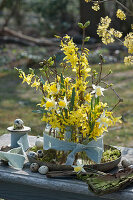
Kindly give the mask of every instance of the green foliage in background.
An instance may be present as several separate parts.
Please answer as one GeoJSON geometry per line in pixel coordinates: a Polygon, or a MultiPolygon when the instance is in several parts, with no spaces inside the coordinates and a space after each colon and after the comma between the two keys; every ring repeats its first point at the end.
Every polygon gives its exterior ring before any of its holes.
{"type": "Polygon", "coordinates": [[[72,28],[75,16],[78,11],[78,1],[64,0],[48,0],[42,1],[44,0],[40,0],[36,1],[31,1],[32,9],[37,13],[39,13],[42,18],[40,22],[40,28],[42,24],[44,29],[44,26],[46,29],[51,31],[53,33],[64,32],[67,30],[72,28]]]}

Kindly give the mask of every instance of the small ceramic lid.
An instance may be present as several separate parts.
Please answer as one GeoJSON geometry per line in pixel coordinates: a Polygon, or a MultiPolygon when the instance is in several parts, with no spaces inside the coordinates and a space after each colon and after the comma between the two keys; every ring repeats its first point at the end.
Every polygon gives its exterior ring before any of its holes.
{"type": "Polygon", "coordinates": [[[14,129],[14,126],[10,126],[12,127],[8,127],[7,130],[10,132],[21,132],[19,133],[27,132],[31,131],[31,128],[26,126],[22,126],[24,127],[21,129],[14,129]]]}

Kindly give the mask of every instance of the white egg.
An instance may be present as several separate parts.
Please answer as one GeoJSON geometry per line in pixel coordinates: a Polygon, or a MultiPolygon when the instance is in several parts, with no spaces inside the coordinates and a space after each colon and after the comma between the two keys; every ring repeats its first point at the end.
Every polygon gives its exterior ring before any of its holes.
{"type": "Polygon", "coordinates": [[[38,137],[35,142],[35,146],[38,148],[43,148],[43,139],[39,137],[38,137]]]}
{"type": "Polygon", "coordinates": [[[41,166],[38,170],[39,173],[45,175],[49,170],[47,166],[41,166]]]}

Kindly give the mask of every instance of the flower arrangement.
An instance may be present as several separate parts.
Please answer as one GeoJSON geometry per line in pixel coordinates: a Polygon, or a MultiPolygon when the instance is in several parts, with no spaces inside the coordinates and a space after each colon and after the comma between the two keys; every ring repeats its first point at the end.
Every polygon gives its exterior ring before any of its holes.
{"type": "MultiPolygon", "coordinates": [[[[41,90],[43,95],[41,102],[37,105],[41,108],[36,112],[43,113],[42,121],[43,121],[50,125],[52,129],[58,129],[56,136],[57,138],[71,142],[85,144],[92,140],[97,140],[98,137],[102,136],[104,132],[108,131],[108,127],[113,126],[118,122],[120,122],[120,117],[114,117],[113,112],[106,103],[102,103],[101,97],[104,96],[104,91],[110,87],[115,93],[119,97],[115,91],[112,86],[104,82],[104,78],[108,76],[111,72],[111,71],[103,77],[102,72],[104,59],[101,54],[100,57],[101,61],[100,66],[100,72],[98,73],[94,70],[92,70],[90,66],[87,58],[90,51],[84,46],[85,42],[89,40],[89,37],[85,37],[85,28],[89,25],[89,21],[84,24],[79,23],[78,25],[83,29],[83,39],[81,49],[74,43],[72,38],[67,35],[62,38],[57,36],[61,41],[61,51],[65,54],[61,64],[62,71],[59,75],[56,65],[56,57],[51,57],[47,60],[40,62],[42,76],[38,77],[33,70],[27,75],[19,68],[19,77],[23,79],[23,83],[25,82],[32,87],[34,87],[41,90]],[[68,69],[72,71],[72,77],[65,77],[64,72],[68,69]],[[105,85],[104,88],[100,86],[101,83],[105,85]],[[47,80],[44,82],[44,75],[47,80]],[[69,131],[69,135],[65,134],[69,131]],[[54,78],[50,78],[51,75],[54,78]]],[[[118,103],[122,101],[120,97],[118,103]]],[[[117,106],[115,104],[114,108],[117,106]]]]}

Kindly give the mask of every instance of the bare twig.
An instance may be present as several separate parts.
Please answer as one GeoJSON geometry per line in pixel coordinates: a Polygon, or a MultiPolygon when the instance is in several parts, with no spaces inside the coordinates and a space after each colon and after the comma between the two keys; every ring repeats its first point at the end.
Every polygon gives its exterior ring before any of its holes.
{"type": "MultiPolygon", "coordinates": [[[[106,2],[107,2],[111,1],[109,2],[114,1],[124,9],[125,9],[130,16],[133,16],[133,12],[130,10],[124,5],[119,1],[117,0],[100,0],[102,1],[99,0],[98,3],[100,4],[106,2]]],[[[90,2],[92,2],[95,3],[97,0],[95,2],[94,0],[90,2]]],[[[131,2],[132,4],[132,1],[131,2]]]]}
{"type": "Polygon", "coordinates": [[[101,78],[103,66],[103,57],[104,56],[100,55],[99,56],[101,60],[100,67],[99,80],[99,84],[101,82],[101,78]]]}
{"type": "Polygon", "coordinates": [[[100,79],[102,80],[108,77],[111,73],[111,71],[103,77],[100,79]]]}
{"type": "Polygon", "coordinates": [[[118,94],[115,90],[115,89],[111,87],[113,86],[111,86],[107,83],[103,81],[100,82],[104,84],[108,87],[110,87],[113,92],[114,92],[118,99],[118,101],[111,110],[111,111],[115,110],[113,109],[117,107],[119,103],[123,102],[123,100],[118,94]]]}
{"type": "Polygon", "coordinates": [[[57,69],[56,57],[54,55],[54,62],[55,66],[54,64],[55,68],[56,79],[57,81],[57,74],[58,76],[57,69]]]}
{"type": "Polygon", "coordinates": [[[45,93],[43,89],[43,83],[40,83],[40,88],[44,96],[45,96],[45,93]]]}
{"type": "Polygon", "coordinates": [[[45,70],[46,77],[48,81],[49,85],[50,84],[49,75],[48,77],[47,70],[45,70]]]}
{"type": "Polygon", "coordinates": [[[125,6],[120,2],[117,0],[114,1],[127,11],[130,15],[131,16],[133,16],[133,12],[131,11],[125,6]]]}
{"type": "Polygon", "coordinates": [[[110,111],[112,112],[121,102],[120,100],[119,100],[110,111]]]}
{"type": "Polygon", "coordinates": [[[116,37],[110,33],[110,31],[106,29],[106,30],[113,38],[117,39],[120,43],[124,44],[124,42],[117,37],[116,37]]]}
{"type": "Polygon", "coordinates": [[[85,28],[83,28],[83,33],[82,44],[81,48],[83,54],[84,51],[84,47],[85,41],[85,28]]]}
{"type": "Polygon", "coordinates": [[[92,85],[94,82],[94,75],[92,73],[92,85]]]}

